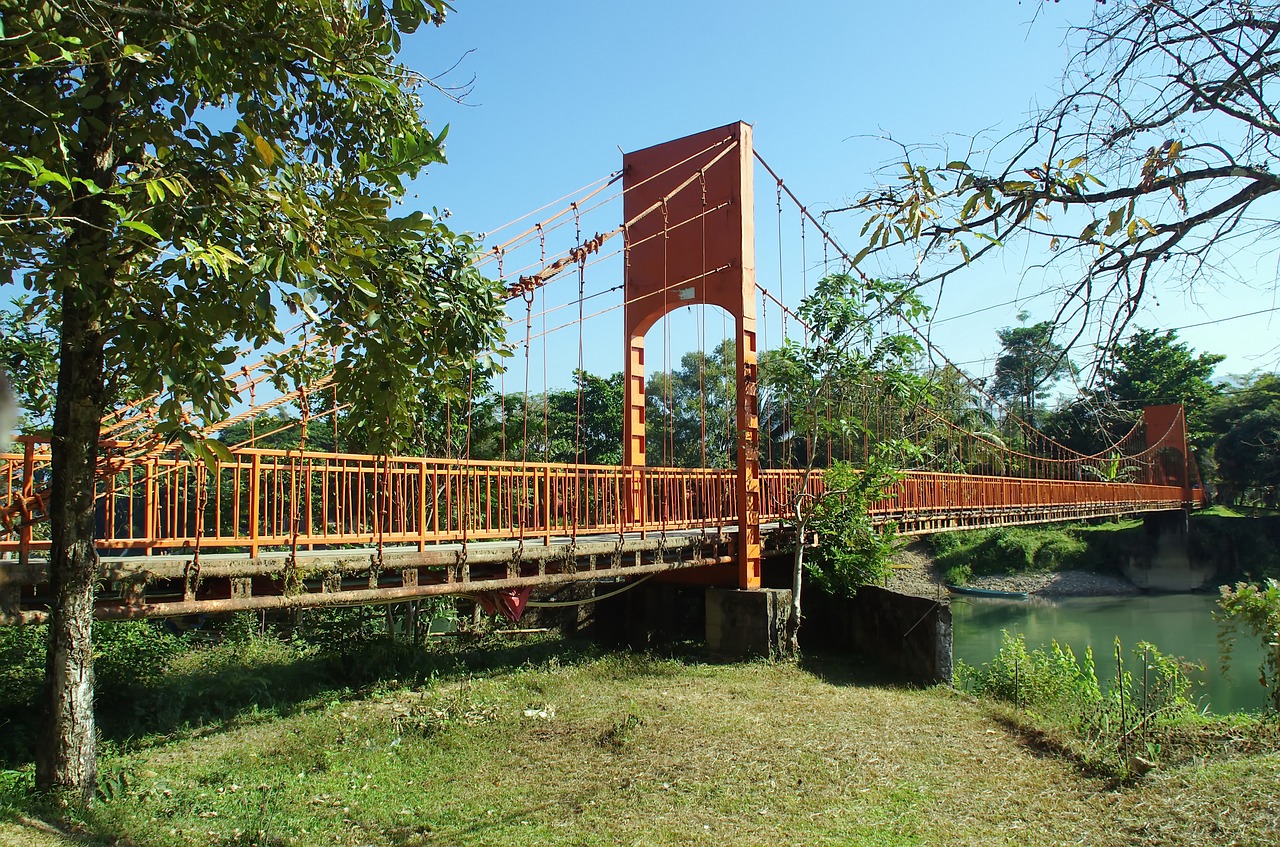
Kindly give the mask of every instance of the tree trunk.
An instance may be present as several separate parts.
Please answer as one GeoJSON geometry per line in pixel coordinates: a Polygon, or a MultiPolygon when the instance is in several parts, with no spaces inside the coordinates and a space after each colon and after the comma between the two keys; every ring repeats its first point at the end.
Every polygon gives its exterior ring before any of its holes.
{"type": "MultiPolygon", "coordinates": [[[[52,461],[49,573],[52,598],[43,703],[44,715],[36,752],[36,785],[40,790],[68,790],[89,801],[96,787],[95,728],[93,710],[92,630],[98,559],[95,548],[95,490],[98,450],[105,394],[104,331],[101,319],[112,296],[121,258],[113,242],[114,214],[101,195],[85,192],[70,206],[75,226],[59,256],[52,257],[60,291],[61,329],[58,378],[51,445],[52,461]]],[[[104,62],[90,88],[104,102],[93,117],[100,130],[87,138],[75,161],[79,175],[105,191],[114,183],[116,168],[113,133],[119,110],[108,65],[104,62]]]]}
{"type": "Polygon", "coordinates": [[[804,559],[804,538],[807,521],[804,512],[804,500],[807,494],[809,482],[814,472],[814,445],[817,437],[811,436],[805,440],[807,448],[807,464],[802,475],[793,507],[797,536],[793,561],[791,613],[786,626],[789,646],[794,656],[799,654],[798,633],[802,619],[802,598],[804,559]]]}
{"type": "Polygon", "coordinates": [[[93,306],[84,290],[67,289],[63,299],[59,375],[52,444],[51,544],[49,570],[52,598],[44,696],[44,721],[37,748],[36,781],[41,790],[66,789],[90,799],[96,784],[96,770],[91,633],[98,561],[94,546],[95,480],[104,384],[103,339],[93,306]]]}
{"type": "Polygon", "coordinates": [[[803,586],[804,548],[804,542],[805,522],[801,520],[801,508],[798,504],[795,509],[797,538],[793,559],[792,592],[791,612],[787,622],[787,633],[789,645],[793,655],[798,655],[798,632],[800,627],[802,611],[801,595],[803,586]]]}

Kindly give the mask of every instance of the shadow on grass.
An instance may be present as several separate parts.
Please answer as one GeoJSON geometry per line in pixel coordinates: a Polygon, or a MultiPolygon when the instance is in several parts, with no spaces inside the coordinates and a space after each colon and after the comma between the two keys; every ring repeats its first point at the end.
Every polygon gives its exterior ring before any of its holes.
{"type": "Polygon", "coordinates": [[[799,667],[831,685],[851,687],[878,688],[920,688],[912,683],[910,678],[902,673],[886,667],[866,657],[833,652],[813,651],[802,651],[799,667]]]}
{"type": "MultiPolygon", "coordinates": [[[[515,644],[482,640],[418,646],[386,638],[357,641],[340,650],[322,652],[266,638],[236,644],[190,648],[164,672],[141,684],[99,685],[95,710],[101,740],[124,748],[143,741],[270,716],[288,716],[328,696],[350,696],[388,686],[413,686],[432,680],[447,681],[479,672],[493,672],[543,664],[553,659],[565,664],[599,656],[602,652],[590,642],[553,637],[515,644]]],[[[0,769],[19,769],[33,761],[40,716],[36,689],[19,694],[10,691],[0,706],[0,769]]]]}
{"type": "Polygon", "coordinates": [[[1039,726],[1016,711],[1005,708],[994,708],[989,711],[991,719],[1030,753],[1038,758],[1059,760],[1068,763],[1082,776],[1103,779],[1107,790],[1113,790],[1135,782],[1140,776],[1128,772],[1124,764],[1124,758],[1116,751],[1110,756],[1089,753],[1079,740],[1059,728],[1039,726]]]}

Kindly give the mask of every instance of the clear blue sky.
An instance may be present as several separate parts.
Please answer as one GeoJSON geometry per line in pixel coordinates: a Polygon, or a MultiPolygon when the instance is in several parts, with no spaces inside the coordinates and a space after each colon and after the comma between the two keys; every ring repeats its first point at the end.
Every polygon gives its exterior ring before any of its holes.
{"type": "MultiPolygon", "coordinates": [[[[488,230],[619,168],[621,150],[632,150],[740,119],[754,125],[756,148],[813,210],[836,206],[874,185],[874,171],[896,160],[898,152],[883,136],[914,143],[966,145],[965,137],[984,132],[991,138],[1015,129],[1037,103],[1049,103],[1070,50],[1064,42],[1065,25],[1088,14],[1093,2],[1033,3],[991,0],[970,3],[742,2],[523,2],[460,0],[444,26],[411,37],[404,57],[412,68],[431,76],[461,62],[441,83],[475,83],[463,106],[428,91],[425,110],[436,128],[449,123],[448,162],[419,180],[410,204],[450,208],[455,227],[477,231],[488,230]]],[[[1274,266],[1258,270],[1265,293],[1238,288],[1208,294],[1198,305],[1176,291],[1161,292],[1139,325],[1173,327],[1210,322],[1180,333],[1196,347],[1230,355],[1219,374],[1275,366],[1272,317],[1217,323],[1223,317],[1273,306],[1274,266]]],[[[1000,306],[966,318],[957,316],[1039,291],[1038,279],[1022,276],[1030,257],[1010,250],[950,283],[940,302],[934,337],[949,355],[983,376],[998,345],[994,329],[1016,323],[1017,305],[1000,306]]],[[[777,242],[773,187],[757,175],[758,279],[776,291],[777,242]]],[[[583,337],[587,369],[600,373],[621,367],[620,321],[606,317],[591,321],[583,337]]],[[[577,359],[577,333],[566,329],[548,348],[549,382],[562,385],[577,359]]],[[[799,273],[794,222],[784,217],[789,301],[799,273]]],[[[620,271],[606,262],[588,272],[587,293],[620,283],[620,271]]],[[[671,359],[694,344],[687,322],[675,328],[671,359]]],[[[834,219],[833,227],[848,247],[857,242],[853,221],[834,219]]],[[[617,203],[587,226],[599,230],[621,221],[617,203]]],[[[1051,300],[1026,300],[1034,319],[1048,316],[1051,300]]],[[[664,357],[650,353],[650,368],[663,367],[664,357]]],[[[707,333],[719,338],[718,315],[707,333]]],[[[542,352],[534,345],[535,372],[542,352]]]]}

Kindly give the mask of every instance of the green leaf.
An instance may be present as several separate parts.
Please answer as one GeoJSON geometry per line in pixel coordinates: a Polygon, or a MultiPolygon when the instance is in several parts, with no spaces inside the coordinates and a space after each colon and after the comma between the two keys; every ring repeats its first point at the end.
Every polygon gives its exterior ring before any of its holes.
{"type": "Polygon", "coordinates": [[[1125,214],[1124,208],[1114,210],[1109,213],[1107,225],[1104,231],[1104,236],[1110,236],[1114,234],[1123,226],[1125,214]]]}
{"type": "Polygon", "coordinates": [[[163,237],[153,228],[149,225],[141,221],[133,220],[121,220],[120,225],[143,233],[154,238],[158,241],[164,241],[163,237]]]}
{"type": "Polygon", "coordinates": [[[126,44],[122,50],[122,57],[136,62],[145,63],[155,61],[157,57],[152,53],[134,44],[126,44]]]}
{"type": "Polygon", "coordinates": [[[235,459],[229,448],[220,441],[213,439],[205,439],[203,443],[210,452],[212,454],[222,461],[228,463],[234,463],[235,459]]]}
{"type": "Polygon", "coordinates": [[[40,173],[32,180],[33,187],[39,187],[51,183],[56,183],[62,186],[68,190],[71,190],[71,183],[65,176],[52,170],[42,169],[40,173]]]}

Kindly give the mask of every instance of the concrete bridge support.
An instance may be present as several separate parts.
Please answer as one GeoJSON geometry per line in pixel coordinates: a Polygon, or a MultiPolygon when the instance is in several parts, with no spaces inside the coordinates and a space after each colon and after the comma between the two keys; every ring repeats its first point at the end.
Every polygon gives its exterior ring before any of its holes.
{"type": "Polygon", "coordinates": [[[1184,592],[1202,588],[1213,575],[1213,566],[1192,562],[1189,550],[1189,511],[1184,509],[1144,513],[1142,517],[1148,541],[1148,549],[1145,555],[1132,558],[1125,569],[1125,576],[1139,588],[1152,591],[1184,592]]]}
{"type": "Polygon", "coordinates": [[[638,650],[659,649],[685,643],[705,641],[709,653],[715,658],[731,660],[752,659],[781,659],[790,655],[785,629],[792,599],[788,589],[736,589],[665,583],[655,581],[597,603],[591,607],[590,621],[584,628],[601,643],[638,650]]]}
{"type": "Polygon", "coordinates": [[[788,657],[791,652],[786,634],[786,624],[790,614],[792,595],[791,589],[733,589],[707,588],[706,593],[706,635],[708,651],[715,657],[729,659],[745,659],[764,658],[773,660],[788,657]]]}
{"type": "Polygon", "coordinates": [[[949,601],[942,597],[933,599],[902,594],[875,586],[863,585],[852,598],[834,597],[819,590],[806,591],[806,620],[800,631],[801,648],[846,651],[877,665],[894,677],[915,685],[950,684],[953,672],[952,645],[952,617],[949,601]]]}

